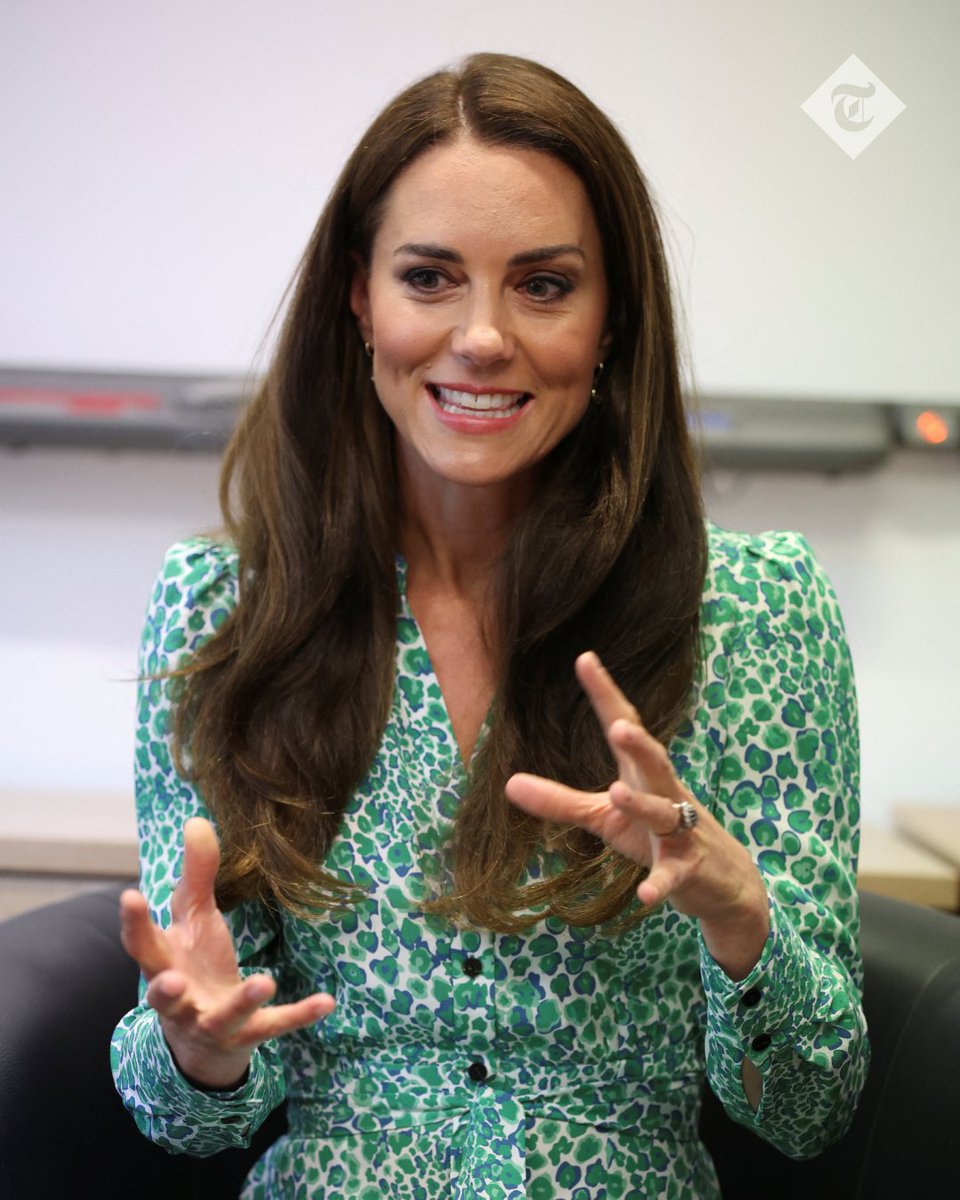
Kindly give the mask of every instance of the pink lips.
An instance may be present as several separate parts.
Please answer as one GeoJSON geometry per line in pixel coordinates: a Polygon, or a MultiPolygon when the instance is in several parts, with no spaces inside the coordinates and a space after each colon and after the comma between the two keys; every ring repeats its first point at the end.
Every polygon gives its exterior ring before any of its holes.
{"type": "Polygon", "coordinates": [[[531,394],[514,389],[481,388],[468,384],[448,384],[430,383],[425,386],[438,417],[447,428],[464,433],[493,433],[512,428],[520,418],[527,403],[532,398],[531,394]]]}

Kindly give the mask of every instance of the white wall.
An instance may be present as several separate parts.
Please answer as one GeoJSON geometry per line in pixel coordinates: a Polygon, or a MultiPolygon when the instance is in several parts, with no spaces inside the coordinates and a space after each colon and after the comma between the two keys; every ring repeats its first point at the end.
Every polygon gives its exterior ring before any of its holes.
{"type": "Polygon", "coordinates": [[[856,668],[861,720],[864,818],[886,826],[894,803],[960,803],[955,751],[960,710],[956,691],[960,673],[960,639],[957,617],[960,588],[960,472],[956,455],[934,460],[919,452],[904,452],[876,473],[836,478],[768,473],[719,475],[706,486],[707,508],[718,522],[734,529],[799,528],[805,533],[831,576],[843,610],[856,668]]]}
{"type": "MultiPolygon", "coordinates": [[[[0,790],[60,789],[79,793],[74,832],[89,824],[88,797],[101,793],[118,830],[129,831],[132,815],[122,798],[129,789],[136,647],[146,600],[165,547],[176,538],[215,526],[217,462],[211,457],[124,453],[0,450],[0,538],[4,575],[0,611],[0,790]]],[[[857,671],[862,721],[864,813],[878,824],[886,824],[891,806],[898,801],[960,802],[956,757],[960,647],[956,615],[960,583],[960,473],[954,456],[937,459],[906,452],[879,472],[842,478],[764,473],[722,473],[707,482],[707,503],[713,518],[732,529],[800,528],[807,534],[834,581],[846,618],[857,671]]]]}
{"type": "Polygon", "coordinates": [[[161,5],[112,0],[5,0],[0,6],[0,213],[0,361],[246,370],[338,169],[372,115],[400,86],[474,49],[507,50],[542,59],[575,79],[621,124],[663,203],[701,386],[855,395],[958,397],[960,384],[955,338],[960,302],[959,210],[960,7],[955,0],[860,0],[771,3],[767,0],[321,0],[167,0],[161,5]],[[907,110],[853,162],[800,110],[800,105],[853,51],[903,100],[907,110]]]}
{"type": "Polygon", "coordinates": [[[119,452],[0,449],[0,793],[8,793],[6,812],[0,804],[0,836],[126,837],[134,832],[131,792],[136,655],[146,602],[167,545],[181,537],[217,526],[217,463],[213,457],[119,452]],[[39,798],[31,805],[29,792],[77,793],[72,811],[39,798]]]}
{"type": "MultiPolygon", "coordinates": [[[[909,11],[899,0],[771,5],[764,0],[617,0],[334,2],[179,0],[149,7],[120,0],[6,0],[0,7],[0,264],[0,363],[243,371],[249,367],[337,167],[379,104],[409,80],[472,49],[504,49],[544,59],[580,83],[625,129],[661,198],[689,332],[693,372],[699,387],[854,396],[960,397],[956,334],[960,305],[960,242],[954,228],[960,205],[960,87],[954,57],[960,38],[960,5],[935,0],[909,11]],[[853,162],[800,111],[798,105],[853,51],[908,105],[901,117],[853,162]]],[[[215,522],[215,463],[208,457],[0,449],[0,788],[60,788],[122,794],[128,786],[135,646],[147,592],[166,543],[215,522]]],[[[829,480],[814,476],[726,475],[710,486],[709,508],[722,523],[744,528],[799,527],[807,532],[837,583],[857,661],[864,733],[864,811],[882,822],[897,799],[960,800],[953,749],[960,642],[952,617],[960,584],[960,489],[956,455],[936,460],[904,455],[875,475],[829,480]]]]}

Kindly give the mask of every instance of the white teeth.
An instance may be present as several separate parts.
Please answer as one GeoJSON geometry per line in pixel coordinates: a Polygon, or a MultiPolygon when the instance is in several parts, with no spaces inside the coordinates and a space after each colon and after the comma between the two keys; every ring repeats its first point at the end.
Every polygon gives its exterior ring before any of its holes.
{"type": "Polygon", "coordinates": [[[519,408],[523,397],[515,394],[500,394],[496,393],[478,394],[434,386],[432,391],[441,408],[447,412],[468,410],[472,413],[483,413],[493,419],[511,417],[519,408]]]}

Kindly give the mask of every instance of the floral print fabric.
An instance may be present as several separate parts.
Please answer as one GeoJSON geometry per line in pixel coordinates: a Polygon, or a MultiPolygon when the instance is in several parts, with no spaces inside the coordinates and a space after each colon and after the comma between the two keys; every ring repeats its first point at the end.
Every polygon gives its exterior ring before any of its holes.
{"type": "MultiPolygon", "coordinates": [[[[152,1010],[143,1003],[124,1018],[114,1035],[112,1058],[118,1090],[143,1132],[171,1150],[203,1154],[246,1142],[267,1113],[286,1096],[290,1129],[254,1167],[243,1200],[353,1200],[387,1195],[410,1200],[610,1200],[625,1196],[707,1200],[720,1196],[713,1167],[696,1134],[703,1073],[731,1116],[793,1156],[812,1154],[849,1123],[869,1058],[862,1015],[855,866],[858,820],[858,741],[851,665],[834,595],[803,539],[794,534],[735,535],[710,527],[710,566],[703,603],[703,667],[688,718],[669,748],[679,778],[752,853],[769,888],[771,930],[760,961],[747,978],[733,983],[709,956],[694,921],[665,905],[630,932],[616,936],[546,918],[523,937],[460,927],[417,911],[431,880],[442,876],[444,848],[466,780],[448,717],[423,639],[406,603],[401,560],[395,693],[378,754],[349,805],[326,865],[366,887],[366,898],[353,909],[310,922],[246,904],[229,914],[243,971],[273,970],[280,1001],[328,989],[338,1005],[324,1022],[259,1048],[243,1087],[231,1093],[200,1093],[178,1075],[152,1010]],[[758,1112],[746,1102],[740,1077],[747,1056],[764,1077],[758,1112]]],[[[175,771],[170,754],[171,702],[167,683],[150,677],[174,667],[216,629],[235,604],[237,567],[232,548],[199,538],[172,548],[154,590],[143,640],[135,770],[144,892],[159,923],[168,924],[186,817],[206,812],[202,799],[175,771]]]]}

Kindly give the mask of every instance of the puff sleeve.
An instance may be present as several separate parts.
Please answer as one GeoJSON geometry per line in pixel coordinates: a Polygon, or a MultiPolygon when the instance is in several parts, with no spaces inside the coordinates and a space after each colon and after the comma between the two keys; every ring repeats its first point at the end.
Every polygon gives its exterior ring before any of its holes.
{"type": "Polygon", "coordinates": [[[714,586],[706,601],[705,673],[700,699],[721,732],[708,793],[700,796],[730,833],[749,848],[767,886],[771,928],[759,962],[745,979],[733,983],[713,960],[700,939],[701,973],[707,1000],[706,1060],[709,1083],[731,1116],[792,1157],[812,1156],[847,1129],[867,1072],[869,1051],[863,1014],[856,865],[859,840],[859,743],[853,672],[842,621],[833,590],[803,538],[795,534],[768,534],[753,538],[725,535],[714,558],[714,586]],[[764,1084],[756,1113],[745,1098],[740,1069],[745,1056],[758,1068],[764,1084]]]}
{"type": "MultiPolygon", "coordinates": [[[[173,693],[177,682],[165,676],[181,664],[229,617],[236,597],[236,557],[230,549],[202,538],[175,545],[168,553],[152,593],[141,646],[136,726],[135,787],[140,849],[140,887],[159,926],[166,928],[171,921],[170,900],[181,868],[183,823],[192,816],[208,816],[203,800],[175,768],[171,747],[173,693]]],[[[171,1151],[207,1155],[229,1146],[244,1145],[284,1094],[282,1069],[275,1042],[266,1042],[255,1051],[244,1085],[226,1094],[196,1089],[180,1074],[165,1041],[155,1012],[144,1002],[145,984],[141,979],[140,1002],[117,1026],[111,1044],[111,1062],[117,1089],[143,1134],[171,1151]]],[[[246,903],[227,915],[243,975],[272,969],[279,934],[263,907],[246,903]]]]}

